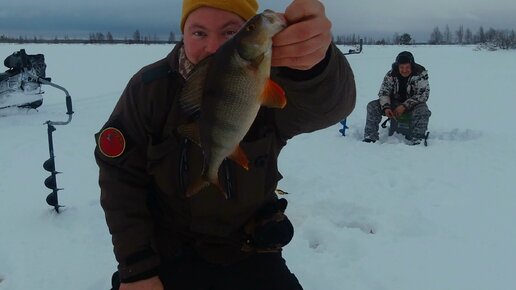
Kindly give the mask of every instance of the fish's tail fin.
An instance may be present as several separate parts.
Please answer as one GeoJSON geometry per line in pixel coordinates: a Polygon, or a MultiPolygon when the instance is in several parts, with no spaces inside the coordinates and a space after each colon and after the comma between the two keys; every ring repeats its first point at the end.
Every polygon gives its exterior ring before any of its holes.
{"type": "Polygon", "coordinates": [[[204,189],[209,186],[212,185],[216,188],[223,194],[226,199],[228,199],[228,195],[226,192],[218,182],[219,181],[214,182],[203,176],[201,176],[201,177],[191,184],[188,188],[186,194],[187,197],[191,197],[199,193],[204,189]]]}
{"type": "Polygon", "coordinates": [[[186,192],[186,196],[189,197],[191,197],[197,194],[205,188],[209,186],[211,183],[209,180],[204,177],[200,177],[200,178],[193,182],[188,188],[186,192]]]}

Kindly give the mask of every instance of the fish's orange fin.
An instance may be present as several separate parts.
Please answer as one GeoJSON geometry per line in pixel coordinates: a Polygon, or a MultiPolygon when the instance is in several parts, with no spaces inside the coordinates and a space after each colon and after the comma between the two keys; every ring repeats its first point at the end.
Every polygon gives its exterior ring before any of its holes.
{"type": "Polygon", "coordinates": [[[223,189],[221,185],[217,182],[216,184],[212,183],[224,197],[226,200],[230,198],[229,197],[225,190],[223,189]]]}
{"type": "Polygon", "coordinates": [[[275,82],[270,79],[267,79],[264,90],[261,96],[261,102],[263,106],[274,108],[284,108],[287,102],[285,91],[275,82]]]}
{"type": "Polygon", "coordinates": [[[182,125],[177,128],[178,133],[182,136],[187,138],[199,146],[201,146],[200,135],[200,133],[198,123],[190,123],[188,124],[182,125]]]}
{"type": "Polygon", "coordinates": [[[249,162],[247,157],[245,153],[240,146],[237,146],[237,148],[235,150],[228,158],[234,161],[246,170],[249,170],[249,162]]]}
{"type": "Polygon", "coordinates": [[[225,199],[228,199],[228,195],[222,187],[218,182],[219,181],[213,182],[210,181],[204,177],[201,177],[189,186],[186,193],[186,197],[190,197],[194,196],[199,193],[203,190],[211,185],[212,185],[223,195],[225,199]]]}
{"type": "Polygon", "coordinates": [[[189,186],[186,192],[186,196],[189,197],[191,197],[197,194],[210,185],[210,181],[202,177],[198,179],[189,186]]]}

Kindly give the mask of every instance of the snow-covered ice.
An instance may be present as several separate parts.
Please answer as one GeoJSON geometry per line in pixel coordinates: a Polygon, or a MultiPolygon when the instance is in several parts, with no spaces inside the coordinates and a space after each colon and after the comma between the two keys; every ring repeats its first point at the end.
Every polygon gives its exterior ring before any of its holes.
{"type": "MultiPolygon", "coordinates": [[[[306,289],[405,290],[501,290],[516,289],[516,190],[516,133],[513,116],[516,105],[516,51],[476,51],[470,46],[365,46],[362,54],[347,57],[354,70],[358,93],[356,109],[348,119],[348,137],[339,136],[340,124],[314,133],[295,137],[282,152],[279,166],[284,177],[279,186],[288,193],[289,207],[286,212],[297,228],[294,239],[284,252],[289,266],[306,289]],[[397,54],[403,50],[413,51],[416,61],[428,68],[431,88],[429,104],[431,110],[429,146],[406,146],[401,136],[387,136],[386,130],[381,131],[381,141],[374,144],[361,143],[367,103],[376,98],[383,77],[397,54]]],[[[165,45],[28,45],[0,44],[0,57],[5,57],[24,47],[29,54],[44,53],[47,65],[47,74],[57,83],[67,88],[72,96],[75,114],[71,124],[57,129],[54,133],[56,168],[64,173],[57,175],[60,203],[66,206],[58,216],[44,201],[50,191],[42,184],[48,174],[41,166],[48,156],[46,120],[66,120],[63,92],[45,86],[44,104],[37,111],[10,113],[0,119],[0,290],[110,289],[110,277],[116,266],[109,235],[99,202],[98,169],[93,158],[94,136],[106,120],[130,77],[141,67],[165,56],[172,47],[165,45]]]]}

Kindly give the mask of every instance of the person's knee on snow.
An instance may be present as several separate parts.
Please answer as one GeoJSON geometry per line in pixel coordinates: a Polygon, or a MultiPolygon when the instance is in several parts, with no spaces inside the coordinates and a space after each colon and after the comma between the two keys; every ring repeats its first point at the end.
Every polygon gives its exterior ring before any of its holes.
{"type": "Polygon", "coordinates": [[[366,126],[364,132],[364,137],[363,142],[372,143],[376,142],[379,138],[378,129],[379,131],[379,124],[381,121],[383,113],[381,109],[380,101],[376,100],[372,100],[374,101],[369,102],[367,106],[367,115],[366,126]]]}
{"type": "Polygon", "coordinates": [[[431,117],[431,112],[426,104],[422,103],[417,105],[410,113],[411,123],[411,133],[409,137],[413,139],[420,139],[418,140],[424,139],[427,131],[430,115],[431,117]]]}

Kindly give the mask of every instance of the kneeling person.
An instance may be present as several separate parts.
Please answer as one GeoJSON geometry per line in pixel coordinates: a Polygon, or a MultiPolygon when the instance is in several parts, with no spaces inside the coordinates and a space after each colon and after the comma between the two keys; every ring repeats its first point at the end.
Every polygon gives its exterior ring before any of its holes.
{"type": "Polygon", "coordinates": [[[424,137],[427,130],[429,118],[431,113],[426,103],[429,97],[429,84],[427,71],[422,65],[415,63],[412,53],[403,50],[397,57],[390,70],[385,76],[379,92],[379,99],[371,101],[367,106],[367,117],[364,135],[364,142],[373,143],[379,139],[379,125],[383,115],[395,120],[407,113],[410,120],[410,133],[405,137],[413,144],[419,144],[424,137]]]}

